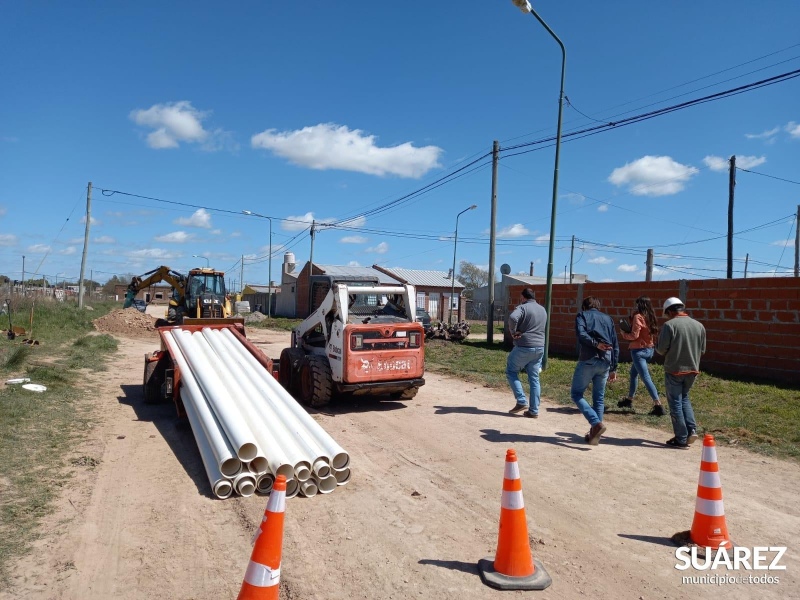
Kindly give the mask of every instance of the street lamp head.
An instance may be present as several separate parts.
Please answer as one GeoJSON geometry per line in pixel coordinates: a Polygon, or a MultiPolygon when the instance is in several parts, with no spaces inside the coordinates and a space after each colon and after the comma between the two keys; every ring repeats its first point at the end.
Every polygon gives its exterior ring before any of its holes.
{"type": "Polygon", "coordinates": [[[529,13],[533,10],[530,3],[529,0],[512,0],[512,3],[517,7],[524,13],[529,13]]]}
{"type": "Polygon", "coordinates": [[[477,208],[477,205],[474,204],[468,208],[470,209],[468,210],[472,210],[477,208]]]}
{"type": "Polygon", "coordinates": [[[252,215],[253,213],[251,211],[247,210],[242,210],[242,213],[246,215],[252,215]]]}

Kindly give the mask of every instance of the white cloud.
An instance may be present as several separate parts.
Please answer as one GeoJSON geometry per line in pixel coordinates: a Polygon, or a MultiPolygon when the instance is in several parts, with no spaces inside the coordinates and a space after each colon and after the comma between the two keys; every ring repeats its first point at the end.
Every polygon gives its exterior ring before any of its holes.
{"type": "Polygon", "coordinates": [[[639,268],[638,266],[634,265],[624,264],[622,264],[617,267],[617,270],[624,272],[636,272],[639,268]]]}
{"type": "Polygon", "coordinates": [[[348,264],[348,266],[353,267],[359,267],[361,266],[359,262],[357,261],[349,261],[348,264]]]}
{"type": "Polygon", "coordinates": [[[652,156],[648,155],[613,170],[607,181],[619,186],[626,185],[630,193],[634,195],[651,196],[659,196],[675,194],[683,190],[687,181],[698,172],[697,168],[679,163],[667,156],[652,156]]]}
{"type": "Polygon", "coordinates": [[[222,230],[220,229],[213,229],[210,233],[213,235],[218,235],[222,234],[222,230]]]}
{"type": "Polygon", "coordinates": [[[770,243],[772,245],[784,248],[794,248],[795,242],[794,238],[774,241],[770,243]]]}
{"type": "Polygon", "coordinates": [[[196,210],[190,217],[180,217],[174,221],[174,223],[181,226],[190,227],[205,228],[209,229],[212,227],[211,222],[211,214],[203,208],[196,210]]]}
{"type": "MultiPolygon", "coordinates": [[[[91,226],[100,225],[102,221],[100,221],[94,217],[90,217],[90,224],[91,226]]],[[[87,216],[83,215],[80,221],[83,224],[87,223],[86,222],[86,217],[87,216]]],[[[82,237],[81,240],[82,242],[82,237]]]]}
{"type": "Polygon", "coordinates": [[[18,238],[13,234],[0,234],[0,246],[13,246],[17,244],[18,238]]]}
{"type": "Polygon", "coordinates": [[[369,253],[384,254],[389,250],[389,245],[385,242],[381,242],[376,246],[368,248],[364,251],[369,253]]]}
{"type": "Polygon", "coordinates": [[[785,130],[789,133],[791,137],[800,139],[800,124],[793,121],[791,121],[785,126],[785,130]]]}
{"type": "Polygon", "coordinates": [[[550,234],[546,234],[544,235],[536,236],[535,241],[540,242],[545,242],[545,241],[549,242],[550,238],[550,234]]]}
{"type": "Polygon", "coordinates": [[[562,198],[566,200],[571,204],[581,204],[585,202],[586,198],[583,194],[577,193],[568,193],[561,196],[562,198]]]}
{"type": "Polygon", "coordinates": [[[28,247],[27,252],[34,254],[45,254],[51,251],[51,247],[44,244],[36,244],[28,247]]]}
{"type": "Polygon", "coordinates": [[[746,139],[762,139],[769,140],[775,136],[780,130],[779,126],[774,128],[763,132],[758,134],[745,134],[746,139]]]}
{"type": "Polygon", "coordinates": [[[101,236],[96,238],[95,238],[94,242],[100,244],[112,244],[116,242],[116,241],[113,237],[107,236],[101,236]]]}
{"type": "Polygon", "coordinates": [[[189,100],[170,103],[156,104],[147,109],[137,109],[130,112],[129,118],[139,125],[154,129],[147,137],[147,144],[154,149],[177,148],[180,142],[196,143],[205,141],[209,135],[202,125],[202,121],[208,116],[208,112],[203,112],[194,108],[189,100]]]}
{"type": "MultiPolygon", "coordinates": [[[[503,228],[497,232],[496,236],[499,238],[508,238],[521,237],[529,234],[531,232],[523,225],[518,223],[513,225],[503,228]]],[[[486,233],[489,233],[487,229],[486,233]]]]}
{"type": "Polygon", "coordinates": [[[154,240],[158,242],[171,243],[184,243],[191,240],[194,236],[183,231],[176,231],[167,234],[155,237],[154,240]]]}
{"type": "Polygon", "coordinates": [[[597,209],[598,212],[606,212],[610,209],[609,208],[608,204],[602,203],[604,204],[600,204],[597,209]]]}
{"type": "Polygon", "coordinates": [[[135,250],[128,253],[128,257],[135,259],[152,259],[167,260],[181,258],[180,254],[175,253],[159,248],[149,248],[145,249],[135,250]]]}
{"type": "Polygon", "coordinates": [[[251,143],[254,148],[263,148],[300,166],[320,170],[336,169],[359,172],[374,175],[395,175],[400,177],[419,178],[440,165],[438,159],[443,150],[435,146],[415,147],[409,142],[390,147],[380,147],[376,145],[377,136],[364,134],[362,130],[351,130],[346,126],[329,123],[322,123],[298,130],[279,132],[274,129],[269,129],[252,136],[251,143]]]}
{"type": "Polygon", "coordinates": [[[73,246],[69,246],[59,251],[59,254],[68,256],[69,255],[74,255],[77,251],[77,249],[73,246]]]}
{"type": "Polygon", "coordinates": [[[336,220],[332,218],[323,219],[315,218],[313,212],[308,212],[304,215],[296,216],[288,216],[285,220],[281,222],[281,228],[286,231],[300,231],[307,228],[315,221],[317,226],[323,225],[327,223],[331,223],[336,220]]]}
{"type": "Polygon", "coordinates": [[[616,280],[609,278],[605,278],[600,280],[601,282],[606,283],[615,282],[616,280]]]}
{"type": "MultiPolygon", "coordinates": [[[[713,171],[729,171],[729,159],[717,156],[709,155],[703,159],[704,164],[713,171]]],[[[736,155],[736,165],[741,168],[748,169],[758,166],[766,162],[766,157],[764,156],[759,157],[753,156],[742,156],[736,155]]]]}
{"type": "Polygon", "coordinates": [[[614,262],[613,259],[601,256],[600,256],[589,259],[588,262],[591,264],[598,264],[602,265],[609,264],[613,262],[614,262]]]}
{"type": "Polygon", "coordinates": [[[361,236],[346,236],[340,239],[340,243],[355,244],[362,244],[367,242],[368,238],[361,236]]]}

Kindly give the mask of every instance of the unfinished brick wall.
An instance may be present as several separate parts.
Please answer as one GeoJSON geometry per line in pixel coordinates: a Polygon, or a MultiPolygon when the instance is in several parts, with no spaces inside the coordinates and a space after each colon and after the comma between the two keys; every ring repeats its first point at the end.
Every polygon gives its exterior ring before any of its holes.
{"type": "MultiPolygon", "coordinates": [[[[574,319],[584,297],[593,296],[601,298],[604,311],[616,321],[629,316],[639,295],[647,295],[652,299],[659,321],[663,323],[661,306],[667,297],[676,296],[684,300],[689,314],[705,326],[707,333],[707,351],[701,362],[701,368],[710,372],[763,378],[775,381],[800,384],[800,281],[796,278],[753,278],[743,279],[688,280],[645,282],[554,284],[551,302],[550,353],[577,357],[574,319]]],[[[521,291],[526,286],[509,286],[509,312],[518,304],[521,291]]],[[[544,303],[545,285],[532,286],[540,303],[544,303]]],[[[621,360],[630,360],[626,341],[621,340],[621,360]]]]}

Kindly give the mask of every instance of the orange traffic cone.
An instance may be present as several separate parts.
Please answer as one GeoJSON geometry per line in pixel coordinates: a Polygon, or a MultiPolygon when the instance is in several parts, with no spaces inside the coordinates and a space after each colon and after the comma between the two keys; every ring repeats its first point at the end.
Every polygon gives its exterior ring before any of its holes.
{"type": "Polygon", "coordinates": [[[268,502],[262,522],[254,537],[254,546],[238,598],[238,600],[278,600],[281,558],[286,492],[286,478],[282,475],[278,475],[274,483],[268,502]]]}
{"type": "Polygon", "coordinates": [[[717,459],[715,442],[712,435],[704,436],[695,512],[690,534],[691,543],[715,549],[721,546],[732,547],[725,518],[721,484],[717,459]]]}
{"type": "Polygon", "coordinates": [[[478,567],[481,577],[485,584],[501,590],[543,590],[551,584],[552,580],[540,562],[532,557],[529,541],[519,468],[516,453],[513,449],[508,449],[506,457],[498,540],[496,556],[479,560],[478,567]]]}

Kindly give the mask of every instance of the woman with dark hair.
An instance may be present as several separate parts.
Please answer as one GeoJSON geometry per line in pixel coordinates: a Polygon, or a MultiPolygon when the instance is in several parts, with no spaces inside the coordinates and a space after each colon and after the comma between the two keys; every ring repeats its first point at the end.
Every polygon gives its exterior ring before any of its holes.
{"type": "Polygon", "coordinates": [[[658,330],[658,323],[649,297],[641,296],[635,300],[636,307],[631,319],[630,332],[621,332],[622,338],[630,341],[629,349],[631,354],[632,362],[630,372],[629,395],[617,403],[619,408],[633,408],[633,400],[637,390],[638,381],[640,377],[653,401],[653,407],[649,415],[663,416],[665,412],[650,374],[647,363],[651,360],[654,354],[654,343],[658,330]]]}

